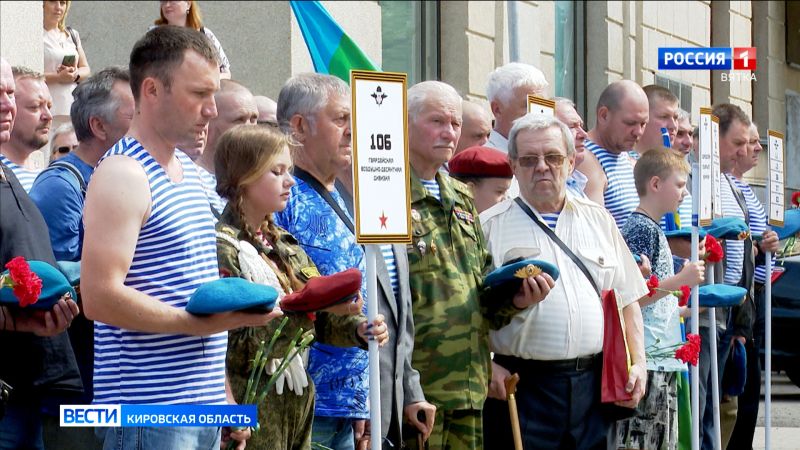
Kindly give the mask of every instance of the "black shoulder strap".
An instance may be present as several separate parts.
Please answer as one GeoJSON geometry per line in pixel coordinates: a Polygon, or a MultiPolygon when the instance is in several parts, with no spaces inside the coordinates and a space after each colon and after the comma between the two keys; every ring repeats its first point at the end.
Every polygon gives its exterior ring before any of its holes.
{"type": "Polygon", "coordinates": [[[72,40],[75,45],[76,49],[78,48],[78,43],[76,35],[72,27],[68,26],[67,25],[66,29],[70,36],[72,40]]]}
{"type": "Polygon", "coordinates": [[[331,207],[352,233],[355,234],[354,225],[350,218],[347,215],[325,187],[309,173],[300,168],[295,166],[294,168],[293,175],[310,185],[331,207]]]}
{"type": "Polygon", "coordinates": [[[574,253],[554,232],[550,227],[543,223],[520,197],[516,197],[515,201],[520,208],[537,224],[552,241],[556,243],[567,256],[575,263],[591,284],[598,296],[601,296],[601,292],[586,266],[574,253]]]}
{"type": "Polygon", "coordinates": [[[744,219],[748,226],[750,225],[749,210],[746,203],[746,198],[745,200],[744,195],[733,180],[726,174],[724,175],[736,199],[738,204],[744,215],[744,219]]]}
{"type": "Polygon", "coordinates": [[[74,165],[70,163],[65,161],[60,161],[58,160],[51,163],[45,171],[54,168],[61,168],[65,169],[73,175],[77,181],[81,194],[85,199],[87,185],[82,175],[78,169],[74,165]]]}

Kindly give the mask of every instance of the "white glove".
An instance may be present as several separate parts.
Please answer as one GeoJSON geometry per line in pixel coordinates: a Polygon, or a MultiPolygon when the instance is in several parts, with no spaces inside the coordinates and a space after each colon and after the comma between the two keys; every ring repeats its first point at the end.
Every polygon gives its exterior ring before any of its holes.
{"type": "Polygon", "coordinates": [[[301,358],[297,354],[289,364],[286,371],[291,372],[292,379],[294,384],[294,391],[296,395],[300,396],[304,393],[304,388],[307,388],[309,383],[307,378],[306,371],[301,358]]]}
{"type": "MultiPolygon", "coordinates": [[[[267,374],[272,375],[279,367],[281,363],[281,359],[272,358],[267,367],[267,374]]],[[[275,388],[278,395],[282,395],[283,391],[286,370],[276,379],[275,388]]]]}

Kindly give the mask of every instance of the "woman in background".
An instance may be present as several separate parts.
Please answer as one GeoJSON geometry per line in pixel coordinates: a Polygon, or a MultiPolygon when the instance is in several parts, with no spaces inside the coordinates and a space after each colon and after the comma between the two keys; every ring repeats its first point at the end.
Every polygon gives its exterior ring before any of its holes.
{"type": "Polygon", "coordinates": [[[70,109],[73,101],[72,92],[79,82],[88,78],[91,73],[86,56],[83,49],[79,33],[73,28],[66,26],[66,18],[72,1],[59,0],[61,1],[45,0],[43,6],[44,74],[52,99],[53,130],[70,121],[70,109]]]}
{"type": "Polygon", "coordinates": [[[230,66],[229,61],[219,41],[211,30],[203,26],[201,13],[197,2],[193,0],[188,1],[182,0],[178,1],[162,0],[160,3],[160,17],[155,21],[155,25],[171,25],[192,28],[205,34],[216,49],[219,57],[220,78],[231,79],[230,66]]]}

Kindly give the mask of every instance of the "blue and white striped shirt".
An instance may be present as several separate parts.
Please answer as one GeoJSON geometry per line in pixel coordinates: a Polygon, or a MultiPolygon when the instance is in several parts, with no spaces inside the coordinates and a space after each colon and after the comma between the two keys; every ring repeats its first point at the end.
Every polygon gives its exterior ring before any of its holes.
{"type": "Polygon", "coordinates": [[[426,180],[420,179],[422,185],[429,191],[427,192],[441,202],[440,188],[436,180],[426,180]]]}
{"type": "Polygon", "coordinates": [[[544,221],[545,224],[549,226],[552,230],[555,230],[560,212],[556,212],[554,213],[540,213],[541,216],[544,221]]]}
{"type": "Polygon", "coordinates": [[[385,262],[390,279],[395,298],[399,298],[399,286],[397,269],[395,257],[393,252],[392,245],[387,244],[380,245],[381,252],[385,262]]]}
{"type": "Polygon", "coordinates": [[[604,201],[606,209],[610,212],[616,223],[618,228],[622,228],[627,219],[639,203],[639,198],[635,187],[633,171],[633,164],[627,152],[616,154],[610,152],[592,141],[587,139],[584,146],[596,156],[607,178],[607,187],[604,193],[604,201]]]}
{"type": "MultiPolygon", "coordinates": [[[[762,235],[766,230],[768,218],[763,205],[756,196],[749,184],[744,181],[732,176],[733,181],[742,192],[745,199],[749,214],[750,230],[752,235],[762,235]]],[[[762,283],[765,282],[766,269],[765,265],[757,265],[755,268],[754,277],[755,281],[762,283]]],[[[775,267],[775,256],[773,253],[772,258],[772,267],[775,267]]]]}
{"type": "Polygon", "coordinates": [[[196,165],[200,178],[202,184],[207,195],[209,202],[214,209],[221,215],[227,203],[228,202],[217,194],[216,189],[217,181],[215,175],[209,172],[199,165],[196,165]]]}
{"type": "MultiPolygon", "coordinates": [[[[195,165],[180,151],[174,152],[183,169],[183,181],[173,182],[165,171],[135,139],[125,136],[103,156],[122,155],[135,159],[142,166],[150,183],[151,211],[139,234],[130,268],[124,284],[176,308],[184,308],[189,298],[200,285],[218,279],[214,220],[195,165]]],[[[204,337],[170,334],[154,334],[123,329],[96,321],[94,327],[94,404],[135,403],[172,404],[225,404],[225,362],[227,347],[227,331],[204,337]]]]}
{"type": "Polygon", "coordinates": [[[21,166],[11,161],[4,155],[0,154],[0,161],[8,167],[14,174],[24,189],[26,193],[30,193],[32,187],[36,178],[41,171],[42,170],[32,170],[21,166]]]}
{"type": "MultiPolygon", "coordinates": [[[[744,260],[744,240],[725,240],[725,258],[726,268],[724,276],[724,284],[737,285],[741,277],[744,260]]],[[[737,217],[743,220],[745,219],[744,213],[738,203],[726,176],[724,174],[720,176],[720,188],[721,206],[723,217],[737,217]]]]}

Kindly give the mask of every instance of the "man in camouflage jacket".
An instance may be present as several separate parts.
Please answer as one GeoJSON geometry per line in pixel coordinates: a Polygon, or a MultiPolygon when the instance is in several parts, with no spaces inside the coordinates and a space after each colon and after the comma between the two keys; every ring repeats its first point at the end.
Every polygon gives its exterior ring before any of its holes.
{"type": "MultiPolygon", "coordinates": [[[[427,81],[409,88],[409,153],[411,168],[412,243],[408,247],[413,314],[416,327],[415,346],[412,364],[419,372],[426,399],[437,407],[433,431],[428,442],[428,449],[483,449],[481,412],[487,393],[490,371],[490,359],[488,345],[488,329],[502,327],[513,315],[539,300],[540,290],[536,295],[519,293],[513,298],[489,299],[482,295],[482,278],[491,262],[469,188],[437,170],[452,156],[459,137],[462,118],[461,99],[451,86],[437,81],[427,81]]],[[[409,446],[415,448],[414,436],[404,436],[409,446]]]]}

